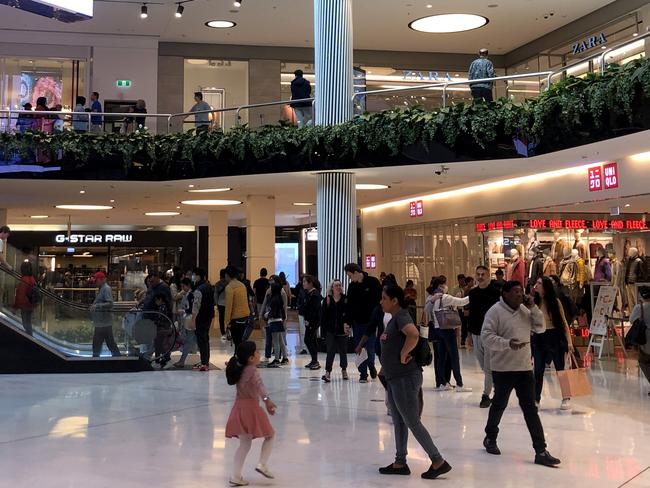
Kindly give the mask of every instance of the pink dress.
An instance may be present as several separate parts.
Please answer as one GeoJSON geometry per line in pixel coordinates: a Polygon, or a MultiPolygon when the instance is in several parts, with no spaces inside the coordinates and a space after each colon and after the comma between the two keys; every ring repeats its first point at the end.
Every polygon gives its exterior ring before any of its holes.
{"type": "Polygon", "coordinates": [[[259,400],[268,394],[257,369],[255,366],[246,366],[239,381],[236,386],[237,390],[236,400],[231,411],[226,425],[226,429],[225,433],[227,438],[239,437],[241,435],[245,434],[255,438],[264,438],[274,436],[274,431],[267,414],[260,405],[259,400]]]}

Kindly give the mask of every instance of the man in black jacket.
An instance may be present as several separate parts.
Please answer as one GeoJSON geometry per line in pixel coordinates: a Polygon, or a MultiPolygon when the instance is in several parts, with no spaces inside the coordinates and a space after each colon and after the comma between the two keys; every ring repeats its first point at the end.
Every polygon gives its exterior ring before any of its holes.
{"type": "Polygon", "coordinates": [[[200,363],[194,366],[193,370],[204,371],[209,371],[210,350],[209,339],[209,332],[211,324],[215,314],[214,305],[214,291],[210,283],[206,281],[207,274],[204,269],[198,268],[193,269],[193,277],[195,286],[193,297],[192,319],[195,325],[195,332],[201,359],[200,363]]]}
{"type": "Polygon", "coordinates": [[[350,281],[348,288],[346,309],[345,314],[347,327],[352,327],[354,340],[357,354],[365,347],[369,358],[358,367],[361,383],[366,383],[368,378],[368,369],[373,379],[377,377],[377,373],[374,362],[375,358],[375,346],[376,336],[368,334],[368,328],[373,312],[381,300],[381,285],[378,279],[370,276],[362,270],[358,264],[350,263],[345,266],[345,271],[350,281]]]}
{"type": "MultiPolygon", "coordinates": [[[[291,84],[291,100],[298,100],[311,98],[311,86],[309,81],[303,77],[303,70],[296,70],[294,73],[295,77],[291,84]]],[[[295,113],[298,127],[302,127],[309,124],[312,119],[312,101],[306,101],[304,102],[300,102],[290,103],[295,113]]]]}

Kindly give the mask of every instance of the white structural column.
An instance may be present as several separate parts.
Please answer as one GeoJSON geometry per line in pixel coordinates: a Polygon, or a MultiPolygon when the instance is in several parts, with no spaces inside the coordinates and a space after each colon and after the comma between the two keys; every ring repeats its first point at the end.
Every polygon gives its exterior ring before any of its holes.
{"type": "Polygon", "coordinates": [[[315,44],[315,75],[317,86],[315,113],[316,125],[335,125],[349,120],[353,113],[351,98],[353,93],[353,36],[352,13],[352,0],[314,0],[315,44]]]}
{"type": "Polygon", "coordinates": [[[317,174],[317,215],[318,237],[318,277],[323,287],[323,294],[331,279],[341,279],[345,284],[345,275],[344,268],[347,263],[357,262],[356,200],[356,193],[355,189],[356,175],[351,172],[331,172],[317,174]]]}
{"type": "Polygon", "coordinates": [[[228,265],[228,211],[210,211],[208,215],[208,268],[207,272],[211,283],[216,283],[219,279],[219,271],[228,265]]]}
{"type": "Polygon", "coordinates": [[[249,195],[246,200],[246,278],[253,280],[259,276],[259,272],[262,267],[266,267],[270,275],[275,272],[275,197],[266,195],[249,195]]]}

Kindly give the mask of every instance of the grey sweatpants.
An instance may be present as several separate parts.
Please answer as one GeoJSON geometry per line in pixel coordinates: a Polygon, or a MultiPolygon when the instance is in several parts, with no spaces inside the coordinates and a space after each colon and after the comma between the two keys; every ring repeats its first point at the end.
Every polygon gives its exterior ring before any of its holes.
{"type": "Polygon", "coordinates": [[[480,335],[476,335],[472,334],[475,354],[480,366],[484,373],[484,387],[483,394],[487,396],[491,395],[493,388],[493,380],[490,362],[490,350],[485,349],[480,335]]]}

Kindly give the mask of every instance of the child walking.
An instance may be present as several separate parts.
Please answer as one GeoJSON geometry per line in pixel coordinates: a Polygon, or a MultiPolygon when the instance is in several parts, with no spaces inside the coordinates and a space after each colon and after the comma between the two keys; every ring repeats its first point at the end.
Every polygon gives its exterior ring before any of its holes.
{"type": "Polygon", "coordinates": [[[242,478],[242,469],[246,458],[251,448],[253,439],[264,437],[259,462],[255,470],[265,477],[270,479],[274,478],[267,466],[268,460],[271,454],[274,436],[274,432],[267,415],[258,403],[260,398],[264,401],[267,412],[271,415],[275,414],[276,406],[269,398],[256,366],[260,363],[260,354],[253,341],[245,341],[239,345],[234,356],[229,360],[226,370],[226,375],[228,384],[237,386],[236,400],[228,419],[225,432],[227,438],[239,438],[240,444],[235,453],[234,459],[233,474],[229,482],[231,486],[246,486],[250,484],[242,478]]]}

